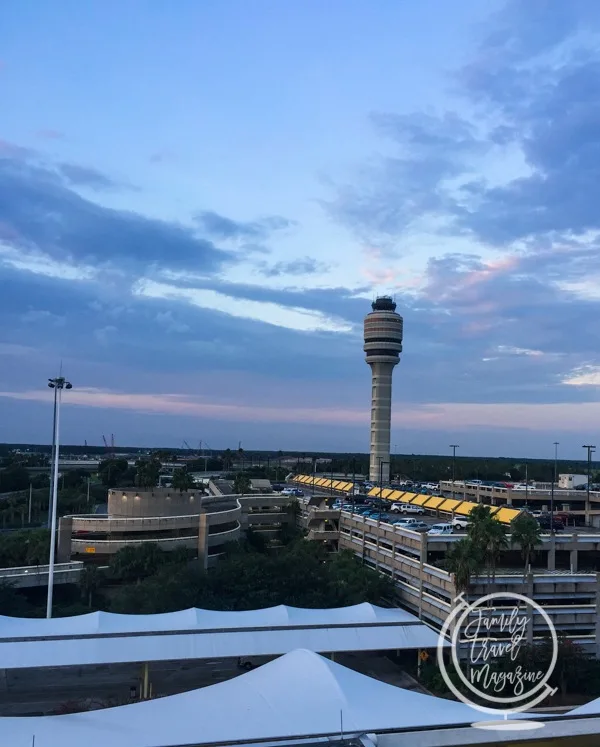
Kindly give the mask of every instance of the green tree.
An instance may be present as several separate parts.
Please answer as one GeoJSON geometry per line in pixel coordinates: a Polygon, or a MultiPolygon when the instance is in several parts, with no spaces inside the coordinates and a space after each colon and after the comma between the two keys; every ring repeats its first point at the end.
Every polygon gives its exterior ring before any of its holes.
{"type": "Polygon", "coordinates": [[[91,565],[86,565],[82,570],[79,580],[79,586],[83,602],[87,603],[88,609],[92,609],[94,595],[102,586],[104,579],[102,572],[97,566],[91,565]]]}
{"type": "Polygon", "coordinates": [[[145,542],[138,545],[130,545],[123,548],[116,553],[111,560],[109,565],[111,577],[119,580],[140,582],[144,578],[157,572],[167,561],[165,552],[161,550],[157,544],[152,542],[145,542]]]}
{"type": "Polygon", "coordinates": [[[8,581],[2,579],[0,582],[0,615],[4,615],[16,617],[25,617],[30,611],[30,607],[25,597],[8,581]]]}
{"type": "Polygon", "coordinates": [[[161,462],[153,458],[151,459],[141,459],[136,462],[136,485],[143,488],[148,489],[157,485],[159,476],[162,468],[161,462]]]}
{"type": "Polygon", "coordinates": [[[193,489],[195,485],[193,478],[184,467],[180,469],[176,469],[173,475],[172,484],[173,488],[177,489],[181,492],[193,489]]]}
{"type": "Polygon", "coordinates": [[[48,529],[42,528],[26,531],[21,535],[24,541],[23,543],[26,549],[25,562],[28,565],[43,565],[48,564],[50,548],[50,537],[51,533],[48,529]]]}
{"type": "Polygon", "coordinates": [[[244,472],[240,472],[235,475],[233,486],[234,493],[242,495],[248,494],[251,490],[251,484],[250,479],[244,472]]]}
{"type": "Polygon", "coordinates": [[[535,556],[536,548],[542,544],[541,533],[541,529],[537,521],[531,514],[522,512],[511,522],[511,545],[517,545],[520,547],[522,556],[525,562],[524,577],[528,572],[530,562],[535,556]]]}
{"type": "Polygon", "coordinates": [[[105,487],[112,488],[116,487],[120,482],[123,475],[128,472],[129,466],[126,459],[120,459],[110,458],[100,462],[98,469],[98,475],[102,483],[105,487]]]}
{"type": "Polygon", "coordinates": [[[480,572],[482,563],[482,553],[480,547],[476,546],[470,538],[464,538],[453,544],[446,554],[445,565],[446,569],[454,575],[456,588],[459,593],[468,592],[472,578],[480,572]]]}

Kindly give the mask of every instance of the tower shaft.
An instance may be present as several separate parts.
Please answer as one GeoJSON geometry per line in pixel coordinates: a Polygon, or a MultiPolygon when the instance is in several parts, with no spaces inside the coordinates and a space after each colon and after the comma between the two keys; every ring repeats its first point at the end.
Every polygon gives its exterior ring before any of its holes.
{"type": "Polygon", "coordinates": [[[389,483],[390,471],[391,410],[392,400],[392,375],[397,361],[393,363],[387,362],[376,362],[370,363],[372,375],[371,424],[370,437],[370,459],[369,480],[379,483],[380,479],[383,484],[389,483]]]}

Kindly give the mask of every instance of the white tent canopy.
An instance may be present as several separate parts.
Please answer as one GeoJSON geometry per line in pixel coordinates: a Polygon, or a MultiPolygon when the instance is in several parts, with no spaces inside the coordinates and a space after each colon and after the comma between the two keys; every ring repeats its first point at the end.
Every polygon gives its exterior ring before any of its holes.
{"type": "Polygon", "coordinates": [[[399,609],[385,609],[362,603],[352,607],[323,610],[299,609],[285,606],[246,612],[224,612],[194,609],[162,615],[118,615],[98,612],[83,616],[48,620],[5,618],[0,619],[0,668],[7,669],[43,667],[84,666],[105,664],[262,656],[277,656],[301,648],[323,653],[350,651],[399,650],[435,648],[438,643],[438,634],[409,613],[399,609]]]}
{"type": "Polygon", "coordinates": [[[358,651],[429,649],[437,647],[438,634],[425,625],[406,626],[315,628],[216,632],[187,634],[143,635],[131,635],[115,637],[48,640],[29,640],[18,642],[0,642],[0,669],[19,669],[45,667],[83,666],[124,663],[234,658],[248,656],[277,656],[301,648],[323,653],[358,651]]]}
{"type": "Polygon", "coordinates": [[[401,609],[388,609],[365,603],[352,606],[328,609],[312,609],[298,608],[282,605],[270,608],[247,611],[218,611],[193,608],[170,613],[145,615],[135,615],[98,612],[70,617],[45,619],[0,616],[0,638],[38,638],[135,633],[246,629],[251,628],[298,627],[328,627],[347,625],[420,624],[417,617],[401,609]]]}
{"type": "Polygon", "coordinates": [[[222,744],[235,741],[285,740],[311,736],[339,736],[341,727],[346,734],[470,724],[481,719],[481,713],[462,704],[397,688],[348,669],[306,650],[297,650],[249,673],[228,681],[201,689],[156,700],[104,710],[59,716],[0,718],[2,741],[11,747],[31,747],[33,735],[36,747],[166,747],[178,745],[222,744]]]}

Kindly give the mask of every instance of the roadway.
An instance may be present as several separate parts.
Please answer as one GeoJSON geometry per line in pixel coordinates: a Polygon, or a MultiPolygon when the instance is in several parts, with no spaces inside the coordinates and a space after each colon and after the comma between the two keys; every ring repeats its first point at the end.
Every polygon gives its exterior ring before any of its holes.
{"type": "MultiPolygon", "coordinates": [[[[132,702],[131,688],[136,687],[139,695],[142,674],[141,665],[113,664],[84,668],[71,667],[13,670],[0,670],[0,716],[28,716],[52,714],[68,705],[73,710],[89,710],[132,702]]],[[[237,665],[237,659],[209,659],[185,662],[165,662],[153,663],[148,670],[153,696],[171,695],[207,686],[233,678],[244,673],[237,665]]],[[[373,652],[335,654],[335,660],[345,666],[384,682],[408,689],[425,692],[406,672],[383,653],[373,652]]],[[[269,657],[251,657],[255,664],[265,663],[269,657]]]]}
{"type": "MultiPolygon", "coordinates": [[[[82,668],[71,667],[13,670],[0,670],[0,716],[18,716],[48,714],[54,712],[66,703],[77,703],[81,705],[80,710],[86,710],[87,703],[100,707],[131,702],[130,688],[137,687],[138,694],[142,674],[141,665],[129,664],[112,664],[82,668]]],[[[230,679],[241,673],[236,659],[208,660],[182,662],[158,662],[149,666],[149,676],[153,695],[170,695],[206,686],[230,679]]]]}

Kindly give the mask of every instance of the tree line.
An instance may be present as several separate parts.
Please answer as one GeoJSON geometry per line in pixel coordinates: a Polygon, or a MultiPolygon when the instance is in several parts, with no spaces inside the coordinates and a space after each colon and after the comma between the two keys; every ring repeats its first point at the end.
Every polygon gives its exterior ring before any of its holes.
{"type": "MultiPolygon", "coordinates": [[[[127,547],[115,554],[105,570],[91,564],[85,567],[77,589],[56,588],[55,616],[78,614],[94,610],[133,614],[149,614],[175,611],[192,607],[220,610],[250,610],[283,604],[311,608],[327,608],[367,602],[377,603],[383,598],[393,598],[393,584],[388,578],[365,566],[348,550],[330,555],[320,543],[306,542],[301,536],[289,531],[280,538],[280,545],[269,546],[251,531],[245,540],[230,545],[216,567],[207,572],[185,547],[167,553],[153,543],[127,547]]],[[[0,614],[19,616],[43,616],[45,607],[39,593],[32,602],[31,593],[2,584],[0,588],[0,614]]]]}

